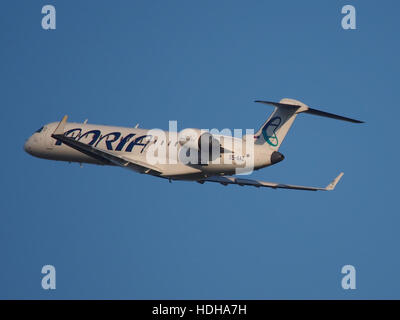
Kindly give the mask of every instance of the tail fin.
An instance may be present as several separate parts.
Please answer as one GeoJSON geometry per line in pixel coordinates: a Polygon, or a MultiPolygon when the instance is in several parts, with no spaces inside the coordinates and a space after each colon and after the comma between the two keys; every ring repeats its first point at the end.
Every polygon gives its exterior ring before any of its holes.
{"type": "Polygon", "coordinates": [[[268,119],[258,131],[255,136],[256,140],[255,143],[260,145],[267,143],[272,150],[277,151],[282,143],[285,137],[293,123],[296,117],[300,113],[307,113],[320,116],[332,118],[339,120],[347,121],[355,123],[363,123],[363,121],[353,119],[314,109],[310,108],[305,104],[297,100],[284,98],[279,103],[275,102],[255,100],[255,102],[267,104],[275,106],[275,109],[268,119]]]}

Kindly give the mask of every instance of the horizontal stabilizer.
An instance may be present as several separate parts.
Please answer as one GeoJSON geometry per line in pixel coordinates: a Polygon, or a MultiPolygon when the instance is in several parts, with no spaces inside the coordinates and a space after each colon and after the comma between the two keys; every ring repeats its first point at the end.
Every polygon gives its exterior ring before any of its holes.
{"type": "Polygon", "coordinates": [[[297,112],[300,113],[307,113],[319,116],[331,118],[339,120],[346,121],[354,123],[364,123],[364,121],[362,121],[330,113],[311,108],[300,102],[295,100],[291,99],[282,99],[285,100],[291,101],[295,102],[293,104],[278,102],[265,101],[259,100],[255,100],[256,103],[261,103],[271,105],[280,108],[292,109],[294,108],[298,110],[297,112]],[[299,104],[296,104],[296,102],[299,102],[299,104]]]}

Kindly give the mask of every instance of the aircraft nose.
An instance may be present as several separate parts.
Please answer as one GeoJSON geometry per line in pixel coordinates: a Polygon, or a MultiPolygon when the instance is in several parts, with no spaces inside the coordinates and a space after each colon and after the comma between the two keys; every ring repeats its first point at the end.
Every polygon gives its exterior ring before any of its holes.
{"type": "Polygon", "coordinates": [[[24,147],[25,152],[26,152],[32,155],[32,138],[30,137],[31,138],[27,138],[29,139],[25,142],[24,147]]]}

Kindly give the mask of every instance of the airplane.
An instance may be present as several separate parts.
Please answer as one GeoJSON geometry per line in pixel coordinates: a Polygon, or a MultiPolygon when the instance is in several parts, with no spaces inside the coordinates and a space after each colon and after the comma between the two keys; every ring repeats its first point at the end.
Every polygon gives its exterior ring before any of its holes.
{"type": "Polygon", "coordinates": [[[60,122],[53,122],[45,125],[28,138],[24,145],[24,150],[33,156],[46,159],[82,163],[117,166],[130,169],[137,172],[171,180],[195,181],[199,183],[212,182],[228,185],[263,187],[278,189],[288,189],[312,191],[329,191],[333,190],[343,175],[343,171],[325,187],[312,187],[246,179],[234,176],[241,167],[245,171],[246,164],[244,160],[251,159],[251,172],[281,162],[285,156],[278,151],[282,143],[298,114],[302,113],[331,118],[354,123],[364,122],[311,108],[302,102],[294,99],[285,98],[277,102],[257,100],[255,102],[273,106],[274,110],[269,117],[255,134],[245,135],[241,138],[212,134],[196,129],[183,129],[178,136],[173,131],[162,131],[161,139],[154,135],[152,130],[142,129],[137,125],[133,128],[88,124],[87,120],[83,123],[67,123],[68,116],[64,116],[60,122]],[[168,163],[149,161],[149,151],[164,144],[165,147],[176,146],[177,161],[168,163]],[[189,151],[200,156],[194,161],[182,161],[182,153],[187,156],[189,151]],[[252,154],[247,153],[245,146],[251,146],[252,154]],[[233,149],[233,145],[240,146],[233,149]]]}

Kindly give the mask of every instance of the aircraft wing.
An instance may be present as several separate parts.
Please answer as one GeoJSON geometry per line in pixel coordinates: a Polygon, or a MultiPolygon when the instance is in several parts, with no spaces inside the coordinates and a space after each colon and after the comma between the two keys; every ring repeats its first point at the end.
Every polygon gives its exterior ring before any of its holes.
{"type": "Polygon", "coordinates": [[[146,173],[154,175],[160,175],[162,172],[157,168],[141,161],[131,159],[131,158],[122,157],[105,150],[100,149],[81,142],[74,139],[70,137],[64,136],[64,128],[68,117],[64,115],[64,117],[54,132],[51,136],[55,139],[60,141],[66,145],[91,157],[105,164],[111,164],[131,169],[141,173],[146,173]]]}
{"type": "Polygon", "coordinates": [[[277,188],[290,189],[300,190],[315,191],[321,190],[322,191],[329,191],[333,190],[343,175],[344,173],[342,172],[329,184],[325,188],[321,187],[313,187],[293,185],[283,184],[271,182],[238,178],[230,176],[220,176],[210,177],[196,181],[200,183],[209,182],[215,182],[219,183],[223,185],[234,184],[241,186],[267,187],[275,189],[277,188]]]}

